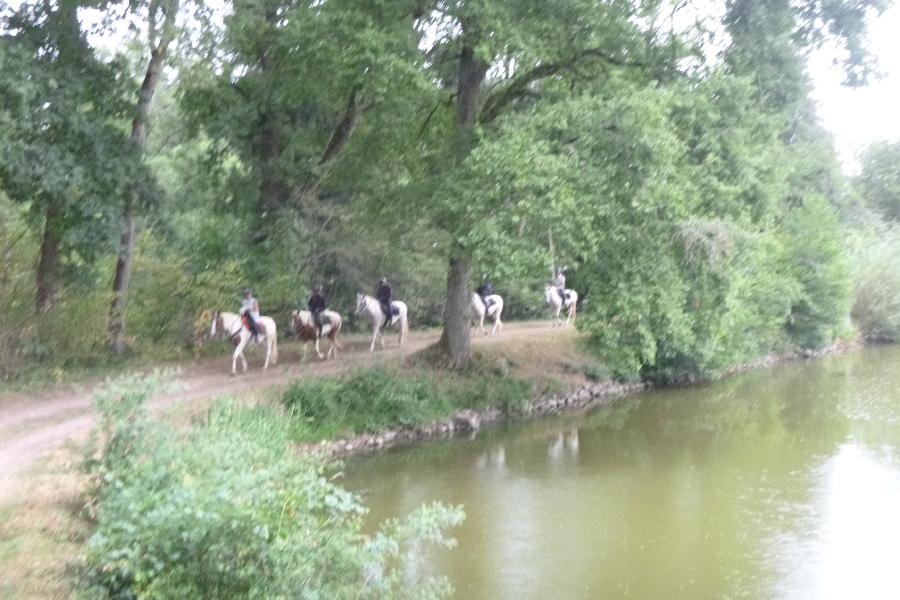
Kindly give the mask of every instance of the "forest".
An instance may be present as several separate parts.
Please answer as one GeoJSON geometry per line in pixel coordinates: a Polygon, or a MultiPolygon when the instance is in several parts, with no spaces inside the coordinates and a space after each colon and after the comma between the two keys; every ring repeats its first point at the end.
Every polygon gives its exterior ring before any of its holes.
{"type": "Polygon", "coordinates": [[[280,328],[316,285],[324,285],[330,304],[350,318],[356,292],[372,293],[383,276],[410,308],[412,326],[441,326],[438,350],[444,365],[457,368],[470,362],[469,291],[487,274],[507,300],[507,319],[544,315],[542,290],[554,265],[565,265],[581,297],[578,322],[593,352],[618,376],[665,380],[710,376],[773,351],[823,347],[842,337],[887,341],[900,337],[900,142],[873,144],[860,159],[860,173],[846,176],[811,99],[806,55],[823,46],[832,47],[849,86],[864,86],[878,69],[865,44],[866,19],[888,8],[888,1],[740,0],[705,2],[654,0],[354,0],[193,2],[189,0],[33,0],[0,6],[0,375],[2,379],[129,361],[192,357],[222,350],[207,341],[210,310],[236,309],[242,289],[251,287],[280,328]]]}

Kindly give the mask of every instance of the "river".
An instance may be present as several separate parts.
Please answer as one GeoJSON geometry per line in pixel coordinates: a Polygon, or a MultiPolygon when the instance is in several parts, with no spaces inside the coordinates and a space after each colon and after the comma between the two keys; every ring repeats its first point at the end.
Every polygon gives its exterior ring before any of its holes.
{"type": "Polygon", "coordinates": [[[429,567],[448,576],[459,598],[900,598],[900,346],[871,347],[813,361],[789,363],[694,387],[652,390],[621,399],[613,405],[577,415],[520,422],[484,430],[472,439],[454,439],[355,459],[346,464],[346,486],[364,495],[372,522],[405,514],[429,500],[465,505],[466,523],[454,531],[458,547],[429,554],[429,567]]]}

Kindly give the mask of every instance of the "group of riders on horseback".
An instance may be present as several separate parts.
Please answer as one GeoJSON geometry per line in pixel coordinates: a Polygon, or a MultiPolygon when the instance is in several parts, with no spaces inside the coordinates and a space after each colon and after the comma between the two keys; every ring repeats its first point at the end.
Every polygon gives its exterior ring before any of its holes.
{"type": "MultiPolygon", "coordinates": [[[[258,302],[250,288],[244,290],[243,299],[239,311],[240,315],[253,336],[257,341],[261,333],[259,327],[260,314],[258,302]]],[[[311,315],[313,323],[316,327],[318,338],[323,335],[323,327],[327,324],[324,315],[327,308],[326,297],[323,285],[316,285],[307,303],[307,308],[311,315]]],[[[392,309],[392,287],[385,276],[379,282],[375,295],[385,316],[384,325],[388,325],[396,310],[392,309]]]]}
{"type": "MultiPolygon", "coordinates": [[[[260,333],[258,324],[260,319],[259,304],[250,288],[244,290],[243,298],[239,312],[253,336],[258,340],[260,333]]],[[[317,335],[321,338],[324,325],[323,315],[327,307],[323,285],[316,285],[307,303],[307,308],[311,314],[313,322],[317,330],[317,335]]],[[[394,313],[392,307],[392,288],[387,278],[383,277],[377,286],[375,296],[381,307],[385,320],[383,326],[388,326],[394,313]]],[[[489,310],[496,302],[493,283],[485,273],[480,284],[475,290],[482,302],[485,310],[489,310]]],[[[565,267],[555,267],[550,285],[556,289],[565,306],[568,302],[568,293],[566,289],[565,267]]]]}
{"type": "MultiPolygon", "coordinates": [[[[248,343],[263,343],[266,348],[265,370],[270,361],[277,362],[277,334],[275,321],[260,314],[259,303],[250,289],[245,289],[238,314],[216,311],[212,316],[211,337],[222,331],[235,345],[232,364],[232,375],[236,372],[237,360],[242,360],[245,372],[247,365],[242,351],[248,343]]],[[[315,342],[315,349],[320,358],[334,357],[338,348],[337,335],[341,327],[341,315],[327,308],[327,300],[323,286],[317,285],[306,303],[306,310],[294,310],[291,315],[291,327],[302,342],[315,342]],[[324,355],[319,349],[319,340],[327,337],[332,345],[324,355]]],[[[357,294],[357,314],[367,317],[373,329],[370,351],[374,350],[376,342],[380,339],[383,348],[384,342],[381,330],[391,325],[398,325],[401,346],[408,329],[407,304],[393,299],[392,288],[386,277],[382,278],[376,288],[374,297],[363,294],[357,294]]],[[[491,336],[501,330],[502,322],[503,298],[495,293],[493,284],[485,274],[472,297],[472,308],[479,321],[476,325],[487,335],[484,325],[485,317],[493,318],[494,324],[491,336]]],[[[565,289],[565,267],[556,267],[546,291],[545,300],[553,313],[554,325],[562,324],[559,312],[564,308],[568,310],[568,321],[574,320],[577,295],[574,291],[565,289]]],[[[308,348],[304,343],[304,358],[308,348]]]]}

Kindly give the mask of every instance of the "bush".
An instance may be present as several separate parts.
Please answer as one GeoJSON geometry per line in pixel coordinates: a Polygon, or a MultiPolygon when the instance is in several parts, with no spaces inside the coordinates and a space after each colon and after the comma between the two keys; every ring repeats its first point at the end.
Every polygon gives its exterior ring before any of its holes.
{"type": "Polygon", "coordinates": [[[410,581],[409,561],[417,560],[406,548],[422,549],[417,540],[451,547],[442,531],[462,521],[462,510],[438,505],[425,506],[403,522],[389,521],[373,537],[362,534],[362,518],[366,511],[358,497],[338,487],[326,477],[326,465],[317,458],[299,456],[290,446],[284,421],[269,410],[238,408],[226,402],[212,409],[205,422],[188,431],[175,431],[163,424],[149,422],[141,415],[143,403],[153,386],[141,379],[114,385],[101,402],[103,448],[89,466],[102,482],[98,491],[97,528],[89,540],[84,567],[90,596],[114,598],[352,598],[441,597],[450,591],[445,579],[430,577],[410,581]]]}
{"type": "Polygon", "coordinates": [[[900,266],[900,230],[884,228],[858,243],[854,262],[852,319],[862,334],[868,339],[876,341],[900,341],[900,266]]]}
{"type": "Polygon", "coordinates": [[[292,384],[284,394],[283,401],[295,424],[294,434],[297,439],[318,439],[337,435],[379,431],[396,426],[411,426],[446,416],[464,407],[495,406],[509,411],[529,399],[532,391],[530,384],[517,379],[489,373],[464,375],[426,371],[412,374],[402,374],[379,367],[360,370],[334,378],[303,379],[292,384]]]}

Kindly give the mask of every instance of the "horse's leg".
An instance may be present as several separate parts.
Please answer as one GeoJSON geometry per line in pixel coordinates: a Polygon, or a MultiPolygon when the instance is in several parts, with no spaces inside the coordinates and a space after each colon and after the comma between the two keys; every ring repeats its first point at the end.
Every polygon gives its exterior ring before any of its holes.
{"type": "MultiPolygon", "coordinates": [[[[237,359],[239,356],[243,359],[243,349],[246,344],[246,338],[242,335],[240,340],[233,354],[232,368],[231,373],[233,376],[236,375],[236,367],[237,359]]],[[[245,368],[246,371],[246,365],[245,368]]]]}
{"type": "Polygon", "coordinates": [[[272,349],[272,338],[267,335],[265,339],[266,345],[266,355],[263,368],[263,371],[267,370],[270,360],[272,349]]]}
{"type": "Polygon", "coordinates": [[[316,353],[319,359],[323,359],[323,356],[321,350],[320,352],[319,339],[320,339],[318,335],[317,335],[315,339],[315,347],[316,353]]]}
{"type": "Polygon", "coordinates": [[[378,337],[379,331],[379,327],[376,323],[373,327],[373,336],[372,341],[370,347],[370,352],[374,352],[375,343],[378,337]]]}

